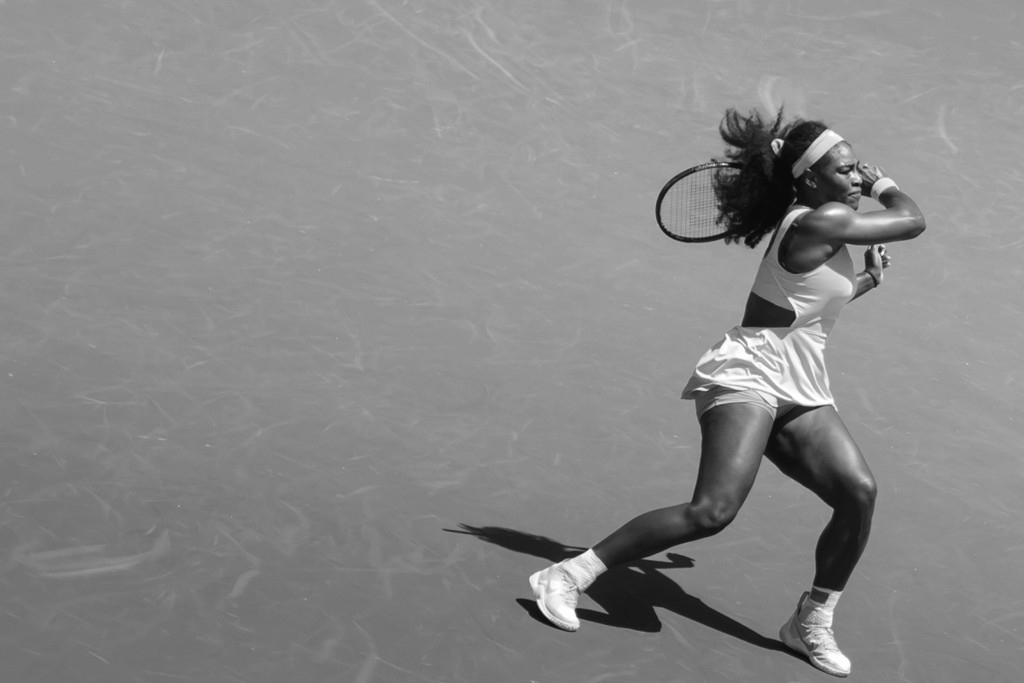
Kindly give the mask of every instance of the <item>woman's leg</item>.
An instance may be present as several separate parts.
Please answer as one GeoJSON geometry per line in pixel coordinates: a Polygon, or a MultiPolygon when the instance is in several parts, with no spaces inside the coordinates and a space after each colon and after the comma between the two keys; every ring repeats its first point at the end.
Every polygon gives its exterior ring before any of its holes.
{"type": "Polygon", "coordinates": [[[701,416],[702,450],[694,492],[690,502],[646,513],[632,520],[585,553],[536,573],[529,579],[540,610],[548,620],[562,629],[574,631],[580,627],[575,611],[578,597],[602,571],[609,567],[643,558],[684,542],[712,535],[724,529],[733,519],[747,496],[756,476],[767,441],[772,431],[773,415],[765,408],[745,403],[731,403],[712,408],[701,416]]]}
{"type": "Polygon", "coordinates": [[[702,446],[696,483],[689,502],[648,512],[633,519],[593,547],[594,554],[608,567],[639,560],[680,544],[713,535],[724,529],[735,517],[753,485],[772,427],[772,415],[763,408],[743,402],[718,406],[707,411],[701,418],[702,446]]]}
{"type": "Polygon", "coordinates": [[[859,449],[833,407],[825,406],[811,409],[796,409],[778,419],[766,452],[767,457],[785,473],[814,492],[833,509],[832,517],[818,540],[815,556],[816,570],[811,591],[803,594],[794,613],[780,631],[780,638],[790,648],[806,655],[817,668],[837,676],[847,676],[851,669],[850,661],[838,648],[831,628],[834,608],[867,543],[873,514],[876,491],[875,481],[859,449]]]}
{"type": "Polygon", "coordinates": [[[815,493],[832,508],[833,514],[818,541],[815,557],[816,561],[815,586],[833,591],[843,590],[866,545],[870,531],[876,495],[875,480],[861,452],[833,406],[823,406],[811,409],[797,408],[779,419],[768,444],[766,455],[781,471],[815,493]]]}

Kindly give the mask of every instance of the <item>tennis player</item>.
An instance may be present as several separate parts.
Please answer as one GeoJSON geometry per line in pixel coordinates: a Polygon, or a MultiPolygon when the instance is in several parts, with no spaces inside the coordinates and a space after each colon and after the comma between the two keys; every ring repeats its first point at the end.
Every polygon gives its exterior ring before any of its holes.
{"type": "Polygon", "coordinates": [[[702,435],[701,457],[691,501],[641,514],[581,555],[549,567],[529,577],[540,611],[557,627],[573,632],[580,627],[575,610],[578,598],[606,568],[633,562],[689,541],[715,535],[731,523],[748,495],[763,456],[830,505],[833,512],[816,545],[814,580],[779,633],[783,644],[807,657],[814,666],[834,676],[848,676],[852,665],[836,644],[832,628],[834,610],[869,537],[877,485],[862,454],[836,410],[824,362],[825,343],[844,305],[881,285],[890,260],[882,243],[914,239],[925,230],[925,221],[916,203],[877,167],[860,163],[851,146],[821,122],[797,120],[783,126],[783,114],[768,120],[756,111],[745,116],[730,108],[719,127],[728,158],[743,165],[736,174],[718,176],[715,188],[722,220],[729,226],[728,241],[754,246],[771,233],[771,239],[758,268],[742,321],[700,359],[682,397],[694,400],[702,435]],[[847,246],[865,246],[863,271],[857,272],[847,246]],[[856,212],[865,193],[881,203],[882,211],[856,212]]]}

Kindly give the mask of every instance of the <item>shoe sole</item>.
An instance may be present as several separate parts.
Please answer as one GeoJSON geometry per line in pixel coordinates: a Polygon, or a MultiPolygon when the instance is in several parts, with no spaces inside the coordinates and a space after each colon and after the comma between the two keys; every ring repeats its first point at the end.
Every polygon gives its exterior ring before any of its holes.
{"type": "Polygon", "coordinates": [[[795,652],[802,655],[816,668],[824,672],[837,677],[845,677],[849,676],[849,671],[843,671],[831,668],[815,660],[806,649],[801,639],[797,636],[794,638],[790,632],[790,622],[788,622],[779,630],[779,636],[782,643],[787,647],[795,652]]]}
{"type": "Polygon", "coordinates": [[[540,583],[540,577],[543,572],[542,570],[530,576],[529,580],[537,605],[541,612],[552,624],[565,631],[574,632],[578,630],[579,626],[570,624],[559,619],[549,612],[544,603],[544,590],[540,583]]]}

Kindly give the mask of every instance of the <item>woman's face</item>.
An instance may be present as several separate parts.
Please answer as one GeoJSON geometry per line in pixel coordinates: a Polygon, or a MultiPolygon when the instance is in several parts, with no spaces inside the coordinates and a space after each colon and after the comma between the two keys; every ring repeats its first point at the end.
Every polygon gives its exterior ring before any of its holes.
{"type": "Polygon", "coordinates": [[[860,203],[862,180],[857,168],[858,160],[849,143],[841,142],[836,145],[805,174],[805,179],[810,181],[811,191],[822,204],[831,201],[843,203],[856,210],[860,203]]]}

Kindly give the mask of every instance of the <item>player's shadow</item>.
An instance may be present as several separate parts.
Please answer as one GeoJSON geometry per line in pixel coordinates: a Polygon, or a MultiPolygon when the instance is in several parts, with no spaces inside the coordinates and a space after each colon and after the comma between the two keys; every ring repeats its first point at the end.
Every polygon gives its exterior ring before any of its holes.
{"type": "MultiPolygon", "coordinates": [[[[577,615],[581,620],[645,632],[660,632],[662,624],[654,608],[662,608],[761,648],[793,654],[781,642],[764,636],[688,594],[660,570],[694,567],[693,559],[674,553],[666,553],[667,561],[643,560],[608,570],[585,593],[605,611],[577,608],[577,615]]],[[[475,527],[460,523],[460,530],[448,529],[444,531],[469,535],[510,550],[539,557],[554,563],[584,552],[584,548],[565,545],[549,538],[502,527],[475,527]]],[[[518,603],[538,621],[548,625],[533,600],[517,599],[518,603]]]]}

